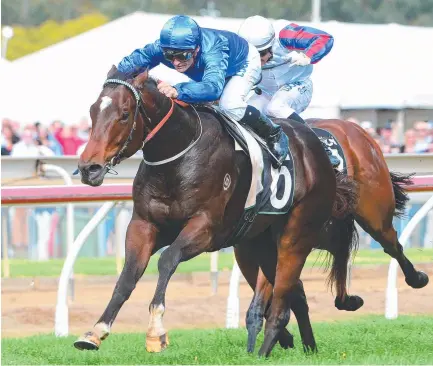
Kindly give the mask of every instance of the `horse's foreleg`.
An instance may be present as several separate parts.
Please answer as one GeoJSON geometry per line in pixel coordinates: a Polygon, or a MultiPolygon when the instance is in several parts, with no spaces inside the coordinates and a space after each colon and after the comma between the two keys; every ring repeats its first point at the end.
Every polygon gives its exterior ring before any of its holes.
{"type": "Polygon", "coordinates": [[[148,329],[146,337],[146,348],[148,352],[159,352],[166,348],[169,343],[167,334],[164,328],[162,320],[165,309],[165,294],[170,279],[180,262],[188,260],[200,254],[209,249],[213,238],[212,223],[207,214],[203,212],[201,215],[193,217],[187,224],[173,243],[162,253],[158,262],[159,277],[154,297],[149,307],[150,316],[148,329]]]}
{"type": "Polygon", "coordinates": [[[81,350],[85,349],[90,350],[97,350],[101,342],[109,335],[111,326],[123,304],[127,301],[146,268],[150,258],[155,248],[156,235],[157,231],[154,225],[148,222],[133,216],[126,233],[125,249],[125,263],[120,276],[117,282],[111,299],[103,314],[95,325],[92,330],[86,333],[74,343],[75,347],[81,350]]]}

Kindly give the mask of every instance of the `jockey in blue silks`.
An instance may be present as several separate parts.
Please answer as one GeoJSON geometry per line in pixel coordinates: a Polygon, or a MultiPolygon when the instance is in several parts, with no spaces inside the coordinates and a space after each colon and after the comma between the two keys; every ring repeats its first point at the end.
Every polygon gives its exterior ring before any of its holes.
{"type": "MultiPolygon", "coordinates": [[[[237,33],[256,47],[260,54],[262,67],[262,79],[258,87],[263,91],[260,95],[254,95],[246,101],[271,117],[282,118],[289,118],[305,124],[304,120],[298,115],[308,107],[312,99],[313,85],[310,77],[313,71],[313,65],[317,63],[330,52],[333,46],[333,37],[324,31],[310,27],[298,25],[285,20],[279,20],[273,23],[263,17],[256,15],[246,19],[237,33]]],[[[333,166],[338,167],[339,159],[334,156],[327,145],[323,144],[333,166]]]]}
{"type": "Polygon", "coordinates": [[[255,47],[236,34],[228,31],[202,28],[189,16],[179,15],[168,20],[161,30],[159,40],[135,51],[130,55],[124,58],[118,65],[118,70],[124,73],[136,74],[161,63],[186,75],[194,81],[180,83],[173,86],[163,82],[157,85],[159,90],[168,97],[173,98],[189,103],[199,103],[219,100],[220,107],[233,119],[249,126],[266,141],[270,149],[281,165],[288,153],[288,139],[280,127],[272,122],[267,116],[261,113],[254,107],[248,105],[246,100],[249,93],[260,79],[261,73],[260,55],[255,47]]]}

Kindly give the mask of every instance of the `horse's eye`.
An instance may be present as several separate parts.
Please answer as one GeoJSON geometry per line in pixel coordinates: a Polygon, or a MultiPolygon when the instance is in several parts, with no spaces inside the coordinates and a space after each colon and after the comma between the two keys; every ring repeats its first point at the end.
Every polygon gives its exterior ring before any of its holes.
{"type": "Polygon", "coordinates": [[[129,112],[123,112],[122,115],[121,120],[123,121],[127,121],[129,117],[129,112]]]}

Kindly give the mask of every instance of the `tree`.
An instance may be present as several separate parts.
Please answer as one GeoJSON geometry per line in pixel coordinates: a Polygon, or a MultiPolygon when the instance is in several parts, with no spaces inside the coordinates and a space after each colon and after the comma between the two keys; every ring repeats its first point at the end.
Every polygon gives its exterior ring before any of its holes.
{"type": "Polygon", "coordinates": [[[7,52],[7,59],[13,60],[46,47],[104,24],[108,21],[107,17],[99,13],[84,15],[78,18],[61,23],[51,20],[47,20],[38,27],[31,27],[27,28],[19,26],[14,28],[14,36],[10,41],[7,52]]]}
{"type": "MultiPolygon", "coordinates": [[[[200,15],[200,10],[207,7],[208,0],[66,0],[2,0],[1,22],[6,25],[38,26],[50,19],[59,22],[76,18],[85,14],[98,12],[105,15],[111,20],[137,11],[141,11],[159,13],[200,15]]],[[[433,0],[322,0],[322,19],[346,22],[371,23],[386,23],[393,22],[411,25],[433,26],[433,0]]],[[[214,0],[217,10],[221,12],[221,16],[242,18],[257,14],[274,18],[282,18],[292,20],[309,20],[311,12],[311,0],[214,0]]]]}

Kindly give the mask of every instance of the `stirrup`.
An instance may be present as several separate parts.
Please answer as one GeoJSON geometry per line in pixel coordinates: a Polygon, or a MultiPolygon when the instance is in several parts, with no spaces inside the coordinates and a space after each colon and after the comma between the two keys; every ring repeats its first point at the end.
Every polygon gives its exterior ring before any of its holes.
{"type": "Polygon", "coordinates": [[[270,155],[272,158],[272,166],[276,169],[282,168],[281,167],[285,159],[285,157],[283,157],[282,156],[281,161],[274,155],[270,149],[268,151],[270,155]]]}
{"type": "Polygon", "coordinates": [[[280,168],[285,160],[288,154],[288,138],[282,129],[279,129],[278,132],[271,136],[268,140],[268,145],[272,145],[272,148],[268,148],[273,159],[272,165],[276,169],[280,168]],[[276,144],[280,149],[274,149],[276,144]],[[280,154],[276,153],[280,150],[280,154]],[[278,159],[278,155],[280,155],[279,157],[278,159]]]}

